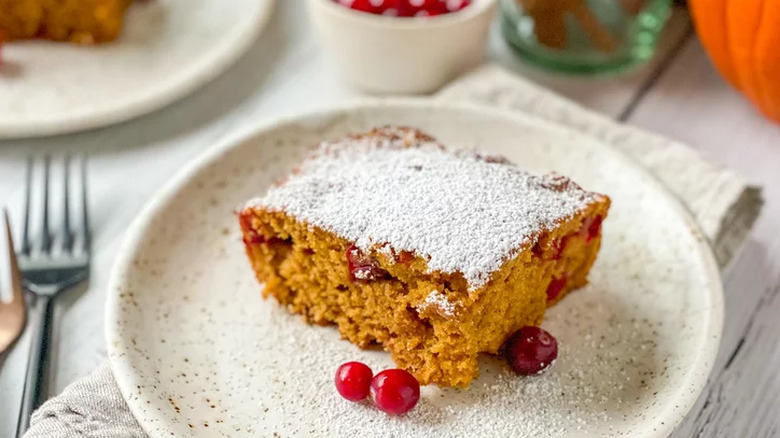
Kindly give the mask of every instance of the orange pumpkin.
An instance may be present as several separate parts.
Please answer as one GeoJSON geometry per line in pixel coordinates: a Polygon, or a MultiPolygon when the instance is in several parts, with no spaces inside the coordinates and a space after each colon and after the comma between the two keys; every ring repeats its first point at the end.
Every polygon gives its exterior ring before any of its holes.
{"type": "Polygon", "coordinates": [[[689,0],[689,5],[699,37],[716,67],[727,80],[744,94],[768,117],[776,122],[780,122],[780,0],[689,0]]]}

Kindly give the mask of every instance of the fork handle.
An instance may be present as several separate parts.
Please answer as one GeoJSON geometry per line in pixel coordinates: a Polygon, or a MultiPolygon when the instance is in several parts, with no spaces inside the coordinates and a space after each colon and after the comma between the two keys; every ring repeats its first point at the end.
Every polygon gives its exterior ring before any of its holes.
{"type": "Polygon", "coordinates": [[[39,404],[47,374],[49,345],[52,316],[52,297],[45,295],[29,294],[34,297],[34,302],[30,312],[30,320],[31,340],[21,406],[16,434],[16,438],[21,438],[29,427],[31,414],[39,404]]]}

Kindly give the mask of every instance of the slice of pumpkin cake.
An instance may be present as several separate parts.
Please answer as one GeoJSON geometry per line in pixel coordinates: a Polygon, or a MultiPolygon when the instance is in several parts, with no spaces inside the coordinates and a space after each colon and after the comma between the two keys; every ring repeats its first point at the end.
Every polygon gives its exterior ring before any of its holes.
{"type": "Polygon", "coordinates": [[[239,213],[246,251],[259,281],[265,283],[264,293],[313,324],[336,324],[344,337],[362,348],[378,343],[391,354],[396,363],[414,374],[422,384],[435,383],[445,386],[466,386],[478,375],[478,353],[496,353],[508,336],[524,326],[540,324],[547,306],[562,298],[567,292],[584,285],[601,243],[601,224],[611,203],[607,196],[585,191],[568,179],[559,175],[533,176],[504,159],[471,152],[448,150],[429,136],[412,128],[386,127],[322,143],[280,183],[270,189],[265,196],[249,201],[239,213]]]}

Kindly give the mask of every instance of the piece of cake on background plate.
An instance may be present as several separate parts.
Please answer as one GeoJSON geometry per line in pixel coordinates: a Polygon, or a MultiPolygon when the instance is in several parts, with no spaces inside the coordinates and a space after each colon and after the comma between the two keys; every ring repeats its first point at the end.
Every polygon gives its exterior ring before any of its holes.
{"type": "Polygon", "coordinates": [[[398,366],[411,372],[423,384],[466,387],[478,374],[478,353],[497,353],[507,337],[524,326],[540,325],[547,307],[587,282],[587,275],[596,258],[601,240],[601,225],[611,203],[607,196],[586,191],[561,175],[532,176],[504,159],[473,152],[448,150],[428,135],[410,127],[384,127],[320,144],[289,175],[260,198],[250,200],[238,214],[246,250],[258,280],[265,283],[264,296],[271,296],[312,324],[336,324],[343,337],[363,348],[378,344],[391,353],[398,366]]]}
{"type": "Polygon", "coordinates": [[[126,9],[133,0],[0,0],[0,35],[7,41],[37,38],[59,41],[67,41],[80,44],[92,44],[111,41],[117,37],[122,29],[123,17],[126,9]]]}

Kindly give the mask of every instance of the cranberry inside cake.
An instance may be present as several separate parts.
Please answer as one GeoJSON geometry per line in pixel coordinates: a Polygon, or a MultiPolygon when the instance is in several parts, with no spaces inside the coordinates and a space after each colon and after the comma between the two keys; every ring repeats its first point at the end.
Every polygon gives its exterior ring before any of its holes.
{"type": "Polygon", "coordinates": [[[398,366],[411,372],[423,384],[466,387],[478,374],[478,353],[497,353],[506,338],[521,327],[540,324],[546,308],[587,282],[587,274],[596,258],[601,240],[601,226],[610,204],[606,196],[585,191],[568,179],[557,175],[531,176],[502,158],[447,150],[429,136],[411,128],[387,127],[321,144],[286,179],[262,197],[251,201],[238,213],[246,250],[258,280],[266,284],[263,292],[313,324],[336,324],[344,338],[363,348],[378,344],[391,353],[398,366]]]}

